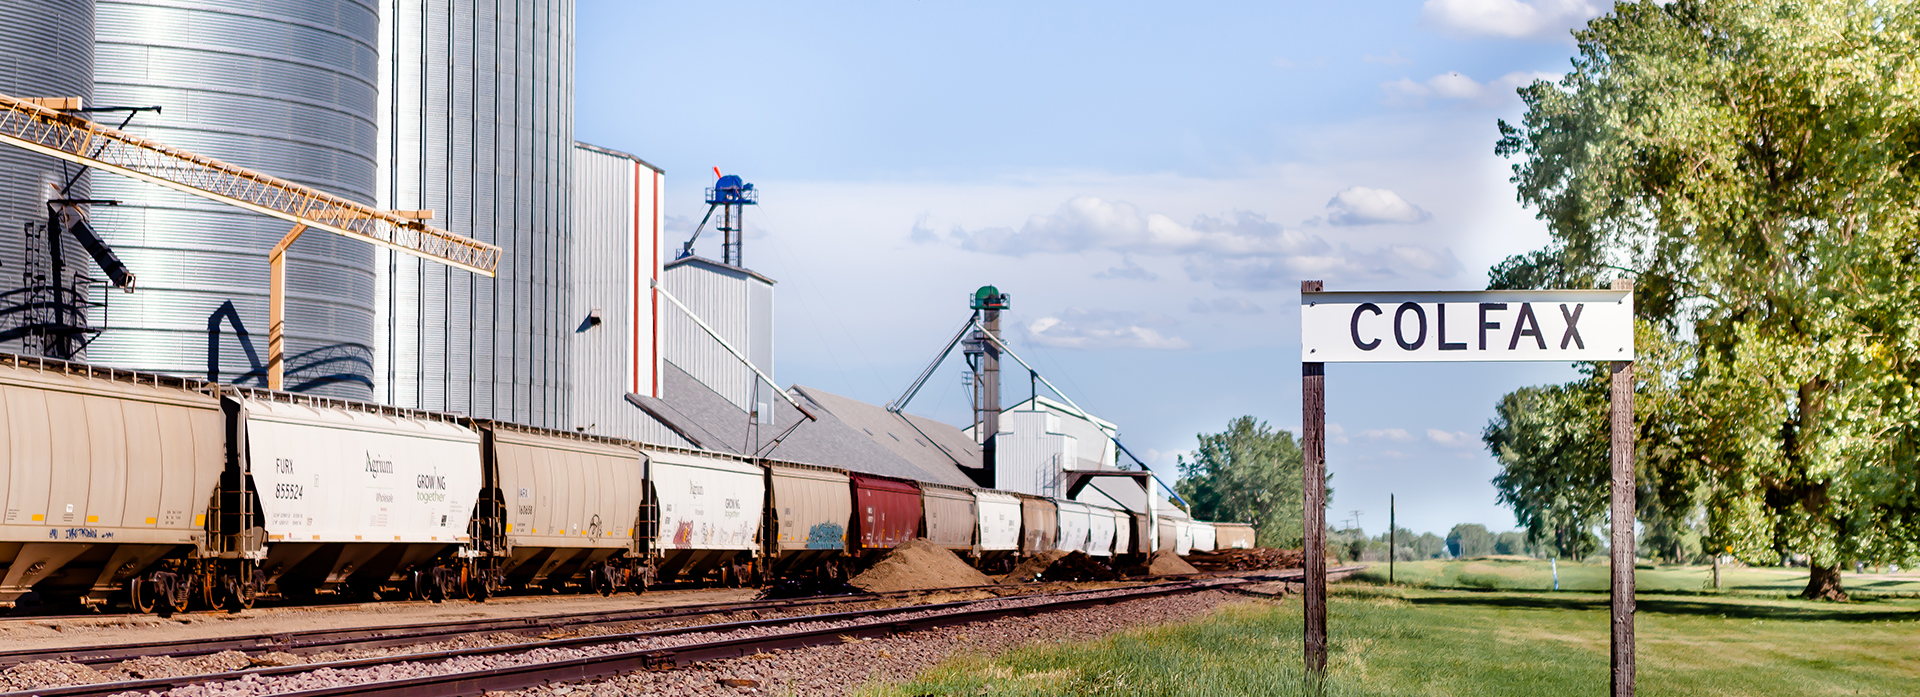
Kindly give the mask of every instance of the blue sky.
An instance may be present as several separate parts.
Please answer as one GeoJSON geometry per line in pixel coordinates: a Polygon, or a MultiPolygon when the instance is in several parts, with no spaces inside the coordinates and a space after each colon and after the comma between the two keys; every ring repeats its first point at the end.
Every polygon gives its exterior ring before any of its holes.
{"type": "MultiPolygon", "coordinates": [[[[1121,425],[1123,441],[1164,473],[1206,433],[1245,413],[1297,432],[1300,414],[1298,280],[1324,279],[1329,289],[1477,289],[1491,263],[1545,243],[1544,226],[1514,200],[1508,165],[1492,154],[1497,120],[1521,114],[1514,86],[1567,72],[1574,48],[1567,31],[1600,11],[1589,0],[1448,0],[1323,3],[731,3],[727,5],[582,0],[577,7],[576,137],[638,155],[667,170],[669,227],[683,238],[704,211],[700,195],[715,166],[756,183],[763,203],[749,214],[745,264],[778,280],[775,377],[882,404],[897,396],[966,317],[965,294],[989,282],[1012,294],[1008,341],[1086,409],[1121,425]]],[[[1488,481],[1499,469],[1477,440],[1498,397],[1516,387],[1571,378],[1571,367],[1555,364],[1409,365],[1332,366],[1328,372],[1333,524],[1354,518],[1373,533],[1385,528],[1387,494],[1398,494],[1402,526],[1442,533],[1458,521],[1512,528],[1488,481]]],[[[969,421],[957,360],[941,369],[912,408],[961,425],[969,421]]],[[[1025,397],[1027,381],[1008,376],[1008,402],[1025,397]]]]}

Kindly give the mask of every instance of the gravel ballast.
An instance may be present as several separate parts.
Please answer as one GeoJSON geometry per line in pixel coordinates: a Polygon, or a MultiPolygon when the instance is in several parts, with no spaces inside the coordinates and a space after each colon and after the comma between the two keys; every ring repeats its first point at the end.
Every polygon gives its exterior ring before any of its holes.
{"type": "Polygon", "coordinates": [[[1025,645],[1087,641],[1130,628],[1190,620],[1205,615],[1221,605],[1245,599],[1223,591],[1206,592],[1137,600],[1115,604],[927,630],[894,637],[767,653],[743,658],[703,663],[664,673],[631,673],[615,678],[575,684],[555,685],[521,691],[489,693],[489,697],[610,697],[639,694],[675,696],[772,694],[838,697],[872,681],[901,682],[950,657],[972,653],[997,655],[1025,645]]]}

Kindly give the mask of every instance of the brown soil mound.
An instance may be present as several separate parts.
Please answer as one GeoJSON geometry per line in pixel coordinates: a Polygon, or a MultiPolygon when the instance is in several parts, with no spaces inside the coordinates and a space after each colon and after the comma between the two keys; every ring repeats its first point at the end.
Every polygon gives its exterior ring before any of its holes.
{"type": "Polygon", "coordinates": [[[1022,583],[1036,581],[1069,581],[1073,582],[1117,580],[1121,576],[1105,562],[1079,551],[1068,553],[1055,551],[1031,557],[1002,579],[1001,583],[1022,583]]]}
{"type": "Polygon", "coordinates": [[[1206,571],[1245,571],[1302,568],[1304,558],[1302,550],[1265,548],[1229,549],[1206,552],[1195,551],[1185,558],[1193,567],[1206,571]]]}
{"type": "Polygon", "coordinates": [[[1198,573],[1196,568],[1182,559],[1176,554],[1169,550],[1163,550],[1153,554],[1146,568],[1146,575],[1153,576],[1183,575],[1198,573]]]}
{"type": "Polygon", "coordinates": [[[874,566],[850,580],[849,585],[871,592],[889,592],[893,591],[987,585],[992,582],[986,576],[966,563],[950,551],[925,540],[916,539],[896,547],[874,566]]]}
{"type": "Polygon", "coordinates": [[[1035,576],[1043,573],[1056,561],[1063,557],[1067,554],[1054,549],[1028,557],[1024,559],[1002,578],[1000,584],[1033,582],[1035,576]]]}

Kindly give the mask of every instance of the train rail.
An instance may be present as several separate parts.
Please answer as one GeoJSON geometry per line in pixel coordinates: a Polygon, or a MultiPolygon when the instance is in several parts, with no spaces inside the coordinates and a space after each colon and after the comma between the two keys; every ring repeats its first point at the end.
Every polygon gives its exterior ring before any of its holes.
{"type": "MultiPolygon", "coordinates": [[[[196,684],[243,680],[264,688],[267,682],[317,671],[398,674],[400,664],[413,664],[415,675],[395,679],[360,681],[311,689],[274,690],[255,694],[328,695],[471,695],[487,691],[519,689],[552,682],[589,680],[638,670],[668,670],[693,663],[737,657],[766,651],[805,647],[1021,615],[1029,615],[1208,590],[1229,590],[1248,585],[1299,578],[1301,570],[1246,573],[1230,577],[1186,579],[1115,588],[1047,593],[675,627],[624,633],[569,637],[468,648],[251,669],[230,672],[37,689],[8,693],[0,697],[70,697],[159,692],[196,684]],[[512,655],[528,655],[544,649],[562,656],[557,660],[512,660],[512,655]]],[[[880,598],[877,594],[813,599],[815,605],[880,598]]],[[[750,603],[719,603],[705,609],[674,608],[687,614],[715,614],[714,606],[738,606],[750,603]]],[[[793,607],[807,601],[751,601],[769,607],[793,607]]],[[[1345,571],[1360,567],[1343,567],[1329,572],[1345,571]]]]}
{"type": "MultiPolygon", "coordinates": [[[[0,668],[36,661],[59,661],[96,666],[149,656],[195,657],[233,650],[252,655],[282,651],[298,655],[340,650],[381,648],[443,641],[466,636],[501,633],[538,634],[577,626],[647,621],[666,621],[711,615],[907,599],[939,593],[1004,590],[1020,587],[996,584],[952,588],[819,596],[789,599],[765,599],[680,605],[627,610],[571,612],[512,617],[237,635],[190,642],[141,642],[58,648],[0,651],[0,668]]],[[[1014,597],[1046,592],[1038,588],[1009,596],[1014,597]]]]}

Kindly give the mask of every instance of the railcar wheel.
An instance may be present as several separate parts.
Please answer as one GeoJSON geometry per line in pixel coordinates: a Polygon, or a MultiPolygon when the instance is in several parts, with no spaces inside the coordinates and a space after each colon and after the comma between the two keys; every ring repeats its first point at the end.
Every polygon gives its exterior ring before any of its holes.
{"type": "Polygon", "coordinates": [[[154,612],[157,605],[154,590],[150,581],[136,577],[127,581],[130,607],[137,613],[150,614],[154,612]]]}
{"type": "Polygon", "coordinates": [[[613,571],[611,567],[603,565],[594,569],[590,573],[590,581],[593,591],[605,597],[610,597],[616,590],[613,578],[613,571]]]}
{"type": "Polygon", "coordinates": [[[219,608],[231,613],[237,613],[253,607],[258,595],[257,590],[253,585],[236,576],[223,576],[219,608]]]}

